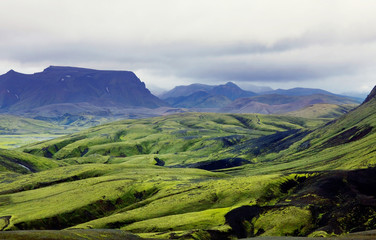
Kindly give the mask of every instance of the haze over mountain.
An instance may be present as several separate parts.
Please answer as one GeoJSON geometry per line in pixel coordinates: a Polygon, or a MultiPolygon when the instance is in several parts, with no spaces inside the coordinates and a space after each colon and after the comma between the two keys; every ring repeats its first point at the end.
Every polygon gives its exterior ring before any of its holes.
{"type": "Polygon", "coordinates": [[[221,95],[226,97],[232,100],[243,97],[249,97],[257,95],[256,93],[249,91],[244,90],[235,84],[231,82],[227,82],[226,84],[218,85],[193,84],[185,86],[178,86],[167,92],[161,95],[161,99],[170,99],[187,96],[199,91],[204,91],[211,95],[221,95]]]}
{"type": "Polygon", "coordinates": [[[248,98],[241,98],[234,101],[230,104],[219,110],[221,112],[244,113],[251,113],[274,114],[279,114],[298,110],[310,106],[314,104],[335,104],[339,105],[348,104],[358,104],[359,102],[355,99],[347,97],[341,96],[337,96],[333,94],[321,94],[299,95],[292,95],[270,94],[266,94],[248,98]]]}
{"type": "Polygon", "coordinates": [[[277,94],[291,96],[303,96],[315,94],[320,94],[333,95],[337,95],[332,93],[331,92],[320,89],[308,88],[293,88],[291,89],[279,89],[268,91],[263,92],[263,94],[277,94]]]}
{"type": "Polygon", "coordinates": [[[162,95],[161,94],[161,98],[174,107],[193,108],[221,108],[229,104],[234,100],[239,98],[246,97],[254,96],[257,94],[252,92],[243,90],[238,86],[231,82],[221,85],[216,85],[194,84],[189,85],[185,86],[178,86],[162,95]]]}
{"type": "Polygon", "coordinates": [[[105,71],[73,67],[68,67],[50,66],[42,72],[31,74],[24,74],[16,72],[12,70],[0,76],[0,110],[9,112],[31,110],[31,109],[54,104],[79,103],[86,103],[98,106],[135,107],[143,107],[154,108],[167,105],[151,93],[134,73],[129,71],[105,71]]]}
{"type": "Polygon", "coordinates": [[[51,66],[41,72],[30,74],[23,74],[11,70],[0,76],[0,112],[48,121],[57,124],[66,125],[91,126],[117,119],[132,118],[141,118],[172,114],[180,112],[195,112],[261,113],[265,114],[280,113],[299,110],[314,104],[356,104],[360,102],[356,99],[337,95],[320,89],[298,88],[285,90],[279,89],[262,93],[256,93],[244,90],[232,82],[218,85],[194,84],[186,86],[178,86],[160,96],[163,100],[153,95],[133,72],[127,71],[101,70],[73,67],[51,66]]]}
{"type": "Polygon", "coordinates": [[[232,82],[225,83],[227,84],[217,86],[200,84],[193,84],[185,86],[178,86],[160,96],[173,107],[188,108],[194,108],[198,111],[200,107],[208,111],[228,113],[260,113],[264,114],[283,113],[294,111],[307,107],[314,104],[335,104],[339,105],[348,104],[359,104],[361,100],[354,98],[335,94],[321,89],[301,88],[269,90],[265,92],[256,93],[248,91],[242,89],[232,82]]]}

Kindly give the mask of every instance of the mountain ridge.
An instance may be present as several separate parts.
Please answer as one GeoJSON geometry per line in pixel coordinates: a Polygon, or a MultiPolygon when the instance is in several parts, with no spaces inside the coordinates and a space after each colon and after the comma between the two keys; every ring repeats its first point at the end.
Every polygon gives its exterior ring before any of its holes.
{"type": "Polygon", "coordinates": [[[248,98],[241,98],[234,101],[230,104],[219,110],[221,112],[246,113],[278,114],[280,114],[299,110],[314,104],[335,104],[339,105],[346,104],[357,104],[357,101],[353,100],[353,99],[335,95],[334,94],[330,95],[323,94],[301,95],[293,96],[274,94],[267,94],[265,95],[260,95],[248,98]]]}
{"type": "Polygon", "coordinates": [[[133,72],[127,71],[103,70],[97,70],[85,68],[58,66],[50,66],[42,72],[31,74],[24,74],[13,71],[9,71],[5,74],[0,76],[0,107],[4,111],[28,110],[37,107],[59,103],[71,103],[88,102],[96,105],[130,107],[146,107],[153,108],[167,105],[163,101],[153,95],[133,72]]]}
{"type": "Polygon", "coordinates": [[[257,95],[256,93],[249,91],[244,90],[232,82],[228,82],[224,84],[214,85],[209,85],[196,83],[194,84],[182,86],[178,86],[160,96],[161,98],[173,103],[173,99],[178,98],[187,97],[197,92],[204,91],[211,95],[216,96],[220,96],[218,95],[224,96],[232,100],[243,97],[249,97],[257,95]]]}

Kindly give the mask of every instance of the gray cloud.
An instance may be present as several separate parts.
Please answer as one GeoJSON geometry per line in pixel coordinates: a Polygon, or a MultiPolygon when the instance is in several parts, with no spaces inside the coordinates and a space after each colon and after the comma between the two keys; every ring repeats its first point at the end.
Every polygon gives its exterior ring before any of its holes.
{"type": "Polygon", "coordinates": [[[224,81],[255,82],[276,86],[289,83],[311,86],[316,83],[333,91],[340,86],[362,91],[369,89],[374,83],[376,72],[373,68],[376,62],[376,29],[372,28],[376,23],[376,17],[373,12],[376,7],[376,2],[366,0],[361,2],[349,0],[334,1],[314,0],[310,1],[290,0],[279,2],[266,0],[262,1],[232,1],[218,0],[199,1],[167,0],[155,1],[149,0],[129,1],[111,0],[107,1],[91,0],[62,1],[54,0],[2,0],[0,4],[0,71],[5,72],[13,67],[19,70],[42,69],[48,65],[68,65],[97,68],[133,70],[145,76],[145,81],[161,87],[170,88],[172,83],[206,82],[211,83],[224,81]],[[322,84],[329,81],[332,85],[322,84]]]}

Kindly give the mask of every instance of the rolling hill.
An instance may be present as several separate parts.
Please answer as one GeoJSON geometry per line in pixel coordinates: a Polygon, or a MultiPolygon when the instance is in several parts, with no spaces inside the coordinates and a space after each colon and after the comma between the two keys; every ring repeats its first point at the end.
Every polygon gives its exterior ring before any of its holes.
{"type": "MultiPolygon", "coordinates": [[[[0,198],[0,226],[1,230],[88,229],[118,229],[145,237],[164,239],[229,239],[259,236],[305,236],[316,237],[341,235],[354,232],[376,229],[376,193],[374,189],[376,169],[376,137],[375,133],[376,115],[376,87],[363,104],[336,119],[304,118],[292,116],[244,114],[187,113],[136,120],[125,120],[98,126],[67,136],[22,147],[13,153],[8,151],[0,154],[21,154],[12,159],[23,158],[51,162],[46,168],[35,169],[34,173],[15,171],[9,167],[1,170],[0,198]]],[[[53,234],[66,234],[62,231],[53,234]]]]}
{"type": "Polygon", "coordinates": [[[356,107],[357,107],[357,105],[351,104],[344,105],[328,104],[314,104],[299,110],[286,113],[286,115],[291,116],[310,118],[329,118],[333,119],[338,118],[344,114],[347,113],[356,107]]]}

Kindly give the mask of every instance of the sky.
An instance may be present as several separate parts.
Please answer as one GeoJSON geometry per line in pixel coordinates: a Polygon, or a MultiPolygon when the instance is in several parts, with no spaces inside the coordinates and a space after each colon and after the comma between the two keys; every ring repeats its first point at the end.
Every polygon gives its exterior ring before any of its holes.
{"type": "Polygon", "coordinates": [[[371,0],[234,0],[53,0],[0,0],[0,75],[12,69],[24,73],[40,72],[51,65],[81,67],[108,70],[132,70],[151,90],[156,92],[176,86],[194,83],[219,84],[231,81],[246,89],[252,85],[266,86],[285,89],[295,87],[321,88],[336,93],[367,93],[376,85],[376,1],[371,0]]]}

